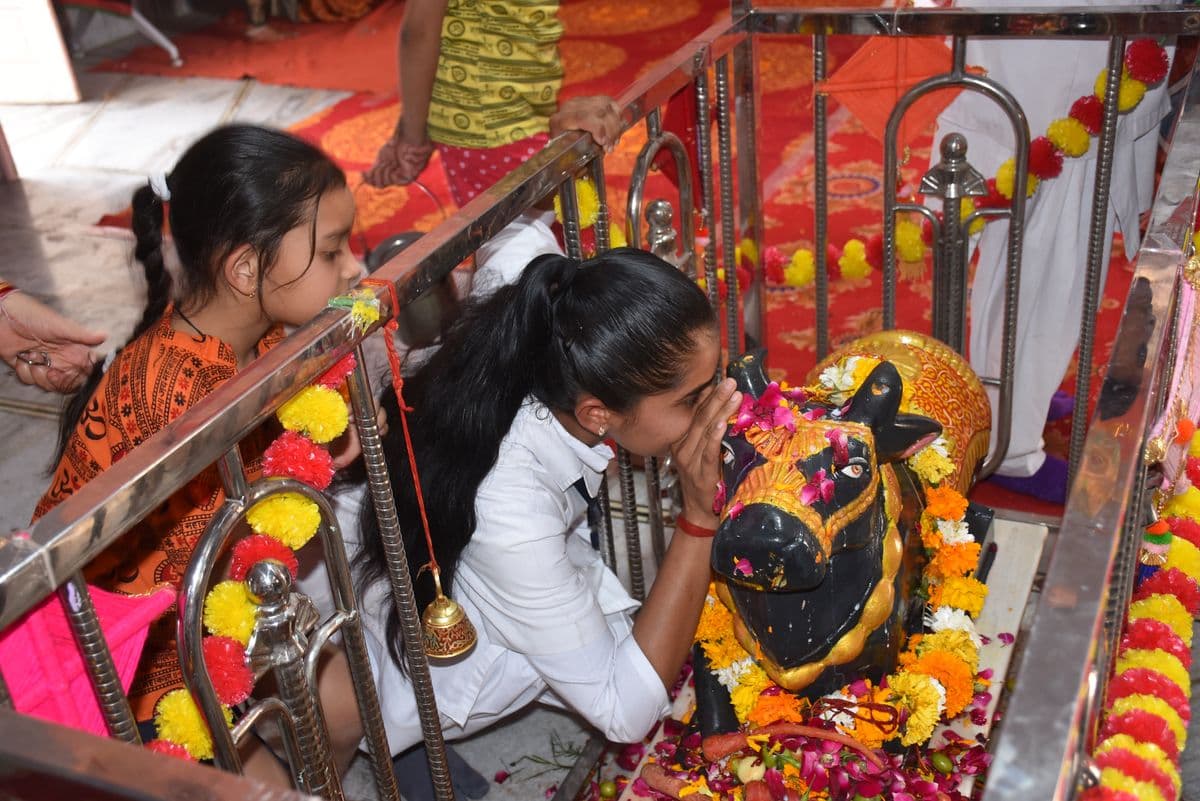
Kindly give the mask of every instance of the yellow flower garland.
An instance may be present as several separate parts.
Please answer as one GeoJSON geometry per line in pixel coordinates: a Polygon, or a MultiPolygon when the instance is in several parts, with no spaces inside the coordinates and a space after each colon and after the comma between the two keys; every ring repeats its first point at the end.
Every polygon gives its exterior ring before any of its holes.
{"type": "MultiPolygon", "coordinates": [[[[159,738],[184,747],[192,758],[200,760],[213,758],[213,742],[208,726],[188,691],[184,689],[176,689],[167,693],[160,698],[155,708],[155,723],[159,738]]],[[[232,726],[232,712],[227,708],[223,708],[227,726],[232,726]]]]}
{"type": "Polygon", "coordinates": [[[203,622],[207,629],[215,635],[231,637],[244,645],[248,643],[253,629],[257,607],[244,582],[227,580],[219,583],[212,588],[206,598],[204,605],[203,622]]]}
{"type": "Polygon", "coordinates": [[[1155,619],[1167,624],[1175,634],[1181,638],[1187,647],[1191,648],[1193,629],[1191,615],[1178,599],[1170,595],[1157,594],[1131,603],[1127,615],[1129,620],[1148,618],[1155,619]]]}
{"type": "MultiPolygon", "coordinates": [[[[277,416],[286,430],[300,432],[315,442],[328,442],[343,433],[348,425],[348,408],[338,391],[317,383],[303,390],[277,410],[277,416]]],[[[298,493],[287,492],[272,495],[255,504],[247,513],[247,520],[255,531],[278,540],[294,550],[302,546],[315,534],[320,524],[320,510],[314,502],[298,493]]],[[[155,707],[154,721],[158,739],[183,747],[193,759],[210,759],[213,755],[211,732],[188,689],[176,689],[163,696],[155,707]]],[[[214,585],[205,598],[202,619],[210,634],[229,637],[246,646],[253,632],[258,608],[244,581],[225,580],[214,585]]],[[[330,301],[331,306],[349,308],[353,325],[365,329],[379,319],[379,303],[365,293],[353,292],[330,301]]],[[[227,725],[232,725],[232,709],[221,706],[227,725]]],[[[330,372],[341,376],[341,363],[330,372]]]]}
{"type": "Polygon", "coordinates": [[[1191,691],[1190,677],[1187,670],[1176,656],[1162,650],[1130,649],[1125,651],[1118,657],[1114,670],[1114,675],[1119,675],[1130,669],[1147,668],[1160,674],[1179,686],[1187,696],[1191,691]]]}
{"type": "Polygon", "coordinates": [[[306,388],[281,406],[277,412],[277,417],[285,429],[302,433],[316,443],[325,444],[340,436],[348,426],[348,410],[345,402],[337,391],[320,385],[314,385],[306,388]]]}
{"type": "Polygon", "coordinates": [[[285,492],[271,495],[252,506],[247,514],[247,521],[255,532],[269,536],[296,550],[306,544],[317,532],[321,521],[320,510],[316,503],[304,496],[293,492],[285,492]]]}

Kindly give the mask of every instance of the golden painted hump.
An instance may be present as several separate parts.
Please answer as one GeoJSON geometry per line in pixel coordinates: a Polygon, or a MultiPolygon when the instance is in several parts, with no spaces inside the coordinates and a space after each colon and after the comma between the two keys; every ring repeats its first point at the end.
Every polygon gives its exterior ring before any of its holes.
{"type": "Polygon", "coordinates": [[[854,356],[893,362],[905,383],[905,400],[902,411],[928,416],[942,424],[954,471],[945,481],[964,495],[970,489],[977,471],[987,454],[990,431],[990,407],[983,385],[964,358],[940,341],[921,333],[902,330],[870,333],[841,348],[816,365],[806,378],[805,385],[815,385],[824,369],[854,356]]]}

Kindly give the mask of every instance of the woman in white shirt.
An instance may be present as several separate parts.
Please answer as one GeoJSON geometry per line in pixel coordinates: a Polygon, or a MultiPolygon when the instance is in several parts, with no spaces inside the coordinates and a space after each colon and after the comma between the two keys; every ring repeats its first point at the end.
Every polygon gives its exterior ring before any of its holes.
{"type": "MultiPolygon", "coordinates": [[[[449,739],[468,735],[536,701],[572,709],[614,741],[638,741],[668,710],[667,688],[674,683],[691,643],[709,580],[710,532],[718,523],[712,510],[725,422],[741,401],[730,379],[712,386],[721,351],[716,319],[703,293],[675,268],[645,252],[625,248],[582,263],[559,255],[539,255],[512,286],[506,286],[460,318],[435,356],[404,384],[415,453],[443,583],[472,619],[480,637],[477,647],[459,663],[431,667],[444,732],[449,739]],[[590,544],[581,482],[593,497],[612,455],[607,438],[642,456],[672,454],[683,489],[682,529],[692,536],[675,536],[640,612],[590,544]]],[[[421,740],[414,696],[401,661],[403,644],[389,592],[373,508],[366,504],[356,566],[385,723],[393,750],[402,750],[421,740]]],[[[409,561],[415,574],[428,560],[400,426],[392,426],[384,441],[409,561]]],[[[429,571],[413,576],[421,608],[433,598],[429,571]]]]}

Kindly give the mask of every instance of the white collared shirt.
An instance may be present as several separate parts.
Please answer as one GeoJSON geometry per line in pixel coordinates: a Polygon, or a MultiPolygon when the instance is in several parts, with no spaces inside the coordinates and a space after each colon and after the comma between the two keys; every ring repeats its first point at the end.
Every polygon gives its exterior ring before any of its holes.
{"type": "MultiPolygon", "coordinates": [[[[584,499],[572,486],[581,476],[593,497],[613,452],[605,445],[590,447],[571,436],[543,405],[529,399],[520,409],[499,450],[497,462],[479,488],[476,503],[477,528],[459,563],[452,591],[478,630],[479,642],[468,658],[450,666],[431,663],[431,674],[445,736],[452,739],[476,732],[536,701],[575,711],[614,742],[639,741],[669,709],[666,688],[632,636],[631,612],[638,606],[591,546],[584,499]]],[[[367,640],[391,749],[398,753],[421,739],[413,688],[388,655],[385,628],[392,596],[384,583],[371,587],[361,601],[367,640]]],[[[349,547],[354,550],[362,488],[339,499],[339,515],[349,547]]]]}

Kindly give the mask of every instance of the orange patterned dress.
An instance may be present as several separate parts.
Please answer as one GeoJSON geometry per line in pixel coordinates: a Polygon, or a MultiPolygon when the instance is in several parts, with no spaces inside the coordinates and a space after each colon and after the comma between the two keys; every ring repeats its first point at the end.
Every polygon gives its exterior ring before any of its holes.
{"type": "MultiPolygon", "coordinates": [[[[118,354],[98,385],[53,474],[53,481],[36,507],[34,518],[40,517],[186,411],[237,372],[234,350],[216,338],[177,331],[171,327],[172,308],[168,308],[161,320],[118,354]]],[[[87,566],[84,577],[101,588],[130,595],[144,594],[166,583],[178,588],[197,542],[224,498],[216,468],[211,466],[169,498],[87,566]]],[[[173,609],[153,624],[129,695],[137,720],[151,720],[155,703],[166,692],[182,685],[175,641],[175,614],[173,609]]],[[[241,444],[251,481],[260,473],[260,455],[266,438],[253,435],[241,444]]],[[[272,328],[257,346],[260,354],[283,338],[282,328],[272,328]]]]}

